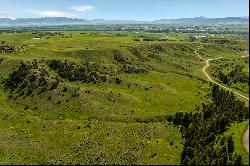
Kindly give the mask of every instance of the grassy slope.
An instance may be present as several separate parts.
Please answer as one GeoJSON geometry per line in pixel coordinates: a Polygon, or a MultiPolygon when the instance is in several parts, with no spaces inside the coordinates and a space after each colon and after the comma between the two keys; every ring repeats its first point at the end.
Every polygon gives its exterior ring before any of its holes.
{"type": "Polygon", "coordinates": [[[233,134],[234,145],[235,151],[236,153],[242,155],[243,159],[244,166],[245,165],[249,165],[249,156],[245,148],[242,143],[242,141],[243,135],[249,123],[249,121],[245,121],[241,123],[234,123],[230,129],[231,130],[229,130],[223,135],[228,136],[233,134]]]}
{"type": "MultiPolygon", "coordinates": [[[[1,55],[4,59],[0,66],[0,76],[6,78],[20,60],[26,61],[36,59],[45,61],[56,58],[61,60],[66,59],[79,63],[88,60],[101,64],[105,64],[116,68],[120,66],[113,58],[114,50],[118,50],[121,55],[127,58],[133,64],[146,65],[153,69],[147,74],[126,74],[122,73],[115,75],[123,80],[120,86],[112,82],[97,84],[74,83],[64,80],[57,90],[47,92],[33,97],[19,98],[14,102],[6,99],[7,93],[2,90],[0,92],[0,107],[1,113],[0,132],[0,163],[7,164],[13,163],[17,164],[28,163],[32,164],[61,163],[90,163],[122,164],[126,163],[153,164],[180,164],[181,142],[181,136],[177,129],[162,121],[165,116],[176,113],[178,111],[186,112],[193,111],[194,107],[206,101],[203,96],[209,92],[209,84],[198,79],[205,79],[201,71],[204,62],[200,62],[194,53],[181,50],[183,46],[192,50],[197,47],[199,43],[188,44],[176,41],[166,42],[139,42],[135,43],[131,37],[117,37],[113,35],[104,34],[94,37],[73,32],[73,38],[67,38],[54,37],[44,40],[33,40],[34,35],[27,33],[20,34],[1,34],[0,39],[5,40],[6,44],[24,47],[21,52],[1,55]],[[143,46],[149,47],[153,44],[159,44],[167,50],[159,55],[160,59],[140,60],[148,55],[147,50],[140,55],[133,55],[128,49],[132,47],[139,48],[143,46]],[[79,86],[80,88],[78,92],[79,97],[74,98],[70,97],[79,86]],[[61,88],[66,85],[70,90],[63,93],[61,88]],[[84,90],[90,90],[91,94],[86,94],[84,90]],[[52,101],[47,100],[48,96],[52,96],[52,101]],[[28,105],[30,109],[24,110],[28,105]],[[62,104],[56,104],[59,100],[62,104]],[[150,88],[146,92],[145,88],[150,88]],[[107,100],[111,98],[115,100],[107,100]]],[[[229,51],[225,49],[221,50],[217,45],[216,49],[208,49],[207,56],[212,55],[209,51],[226,52],[225,57],[229,51]]],[[[55,73],[47,68],[51,75],[56,75],[55,73]]]]}

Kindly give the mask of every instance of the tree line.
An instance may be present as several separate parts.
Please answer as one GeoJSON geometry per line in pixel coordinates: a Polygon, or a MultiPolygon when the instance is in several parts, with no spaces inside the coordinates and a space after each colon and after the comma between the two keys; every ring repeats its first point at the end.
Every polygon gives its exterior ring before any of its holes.
{"type": "MultiPolygon", "coordinates": [[[[16,70],[11,73],[8,78],[5,78],[2,82],[3,85],[5,89],[11,91],[9,92],[14,92],[20,96],[31,96],[37,88],[39,90],[38,94],[40,94],[46,91],[47,90],[52,90],[57,88],[60,82],[58,78],[52,78],[46,70],[44,66],[40,65],[39,64],[35,59],[34,61],[30,62],[25,62],[27,63],[21,62],[21,63],[16,70]]],[[[9,96],[10,98],[13,96],[9,96]]]]}
{"type": "Polygon", "coordinates": [[[59,60],[52,60],[48,62],[48,66],[52,69],[56,71],[61,78],[67,79],[71,82],[80,81],[87,83],[107,82],[107,77],[99,72],[99,66],[95,64],[92,64],[88,62],[86,64],[82,65],[77,65],[71,62],[65,61],[66,62],[62,62],[59,60]]]}
{"type": "Polygon", "coordinates": [[[228,73],[229,74],[224,74],[223,72],[219,71],[218,72],[215,76],[224,84],[234,83],[234,84],[238,82],[241,83],[247,83],[249,82],[249,78],[243,71],[242,73],[243,66],[236,65],[233,70],[228,73]]]}
{"type": "Polygon", "coordinates": [[[180,131],[184,142],[183,150],[181,156],[181,163],[185,165],[242,165],[242,156],[235,153],[234,150],[234,145],[233,141],[232,136],[227,137],[223,136],[223,134],[233,122],[241,122],[249,118],[249,114],[248,109],[243,102],[238,100],[231,92],[221,89],[216,85],[212,85],[212,91],[209,95],[212,102],[207,104],[202,103],[202,108],[197,108],[197,111],[194,113],[183,113],[179,112],[174,115],[167,118],[167,120],[175,125],[180,127],[180,131]]]}

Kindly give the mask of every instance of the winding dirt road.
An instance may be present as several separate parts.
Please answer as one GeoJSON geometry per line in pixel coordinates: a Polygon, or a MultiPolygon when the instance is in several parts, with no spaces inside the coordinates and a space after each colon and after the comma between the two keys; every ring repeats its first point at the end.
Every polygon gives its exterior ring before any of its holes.
{"type": "Polygon", "coordinates": [[[243,142],[246,149],[249,154],[249,126],[248,126],[243,136],[243,142]]]}
{"type": "Polygon", "coordinates": [[[247,100],[249,100],[249,98],[237,92],[232,90],[229,88],[225,86],[220,84],[212,79],[206,71],[206,70],[209,66],[210,65],[209,62],[215,60],[220,59],[223,57],[218,57],[220,58],[208,59],[206,61],[206,65],[203,69],[203,72],[209,80],[210,81],[219,86],[225,89],[234,93],[234,94],[239,96],[247,100]]]}
{"type": "MultiPolygon", "coordinates": [[[[240,96],[240,97],[245,99],[249,101],[249,97],[247,97],[235,91],[234,91],[227,87],[221,84],[220,84],[212,79],[206,71],[206,69],[210,66],[209,62],[215,60],[223,58],[221,57],[217,58],[209,59],[206,60],[206,65],[202,70],[204,74],[205,74],[208,79],[208,80],[217,85],[220,86],[220,87],[232,92],[236,95],[240,96]]],[[[248,126],[243,136],[243,142],[244,146],[248,153],[249,153],[249,126],[248,126]]],[[[195,50],[195,54],[199,57],[199,59],[204,61],[204,60],[197,51],[202,48],[204,47],[201,46],[199,47],[195,50]]]]}

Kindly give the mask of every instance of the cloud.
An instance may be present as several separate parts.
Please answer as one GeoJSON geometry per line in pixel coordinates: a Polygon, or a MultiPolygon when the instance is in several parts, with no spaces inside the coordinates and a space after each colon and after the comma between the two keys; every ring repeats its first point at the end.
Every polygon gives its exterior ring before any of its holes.
{"type": "Polygon", "coordinates": [[[43,11],[39,13],[41,16],[48,17],[73,17],[78,16],[76,14],[64,12],[54,11],[43,11]]]}
{"type": "Polygon", "coordinates": [[[81,12],[85,12],[90,10],[94,10],[92,9],[96,8],[91,5],[73,5],[75,6],[71,6],[70,9],[75,10],[81,12]]]}
{"type": "Polygon", "coordinates": [[[43,11],[27,10],[25,11],[27,12],[31,12],[43,17],[76,17],[77,15],[77,14],[65,12],[56,11],[52,10],[43,11]]]}
{"type": "Polygon", "coordinates": [[[8,18],[14,20],[18,17],[6,16],[0,16],[0,18],[8,18]]]}

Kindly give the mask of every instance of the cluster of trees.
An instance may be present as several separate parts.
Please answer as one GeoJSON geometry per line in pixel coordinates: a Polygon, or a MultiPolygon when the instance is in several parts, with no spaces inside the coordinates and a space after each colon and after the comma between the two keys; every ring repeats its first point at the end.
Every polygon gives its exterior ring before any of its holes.
{"type": "Polygon", "coordinates": [[[134,41],[141,41],[141,39],[137,38],[135,38],[134,41]]]}
{"type": "Polygon", "coordinates": [[[35,59],[32,63],[28,62],[28,63],[21,62],[21,64],[18,68],[17,70],[10,74],[8,78],[4,79],[2,83],[3,83],[4,87],[11,92],[15,92],[20,96],[28,96],[32,95],[32,94],[35,89],[39,89],[38,95],[46,91],[47,90],[51,90],[56,89],[59,84],[59,80],[57,79],[49,79],[49,75],[45,68],[41,67],[35,59]]]}
{"type": "Polygon", "coordinates": [[[44,38],[49,39],[50,37],[59,36],[63,38],[72,38],[72,34],[70,33],[71,34],[66,34],[58,32],[48,32],[42,33],[34,32],[31,34],[36,35],[35,38],[41,38],[39,39],[44,38]]]}
{"type": "Polygon", "coordinates": [[[117,33],[116,36],[121,37],[128,36],[128,34],[122,33],[117,33]]]}
{"type": "Polygon", "coordinates": [[[144,36],[143,41],[158,41],[158,39],[150,37],[145,37],[144,36]]]}
{"type": "Polygon", "coordinates": [[[166,50],[162,45],[158,44],[153,44],[149,46],[149,51],[153,53],[158,53],[156,54],[164,53],[165,50],[166,52],[166,50]]]}
{"type": "Polygon", "coordinates": [[[125,59],[121,54],[119,51],[114,51],[114,57],[115,61],[119,62],[117,63],[122,63],[122,64],[127,60],[129,59],[127,58],[125,59]]]}
{"type": "Polygon", "coordinates": [[[135,38],[134,41],[171,41],[168,39],[162,39],[150,37],[142,37],[144,38],[139,39],[141,38],[135,38]]]}
{"type": "Polygon", "coordinates": [[[161,60],[161,57],[158,55],[160,54],[152,53],[148,55],[148,58],[156,59],[161,60]]]}
{"type": "Polygon", "coordinates": [[[213,40],[215,43],[220,44],[231,44],[232,45],[237,44],[237,42],[228,40],[223,38],[221,39],[217,39],[213,40]]]}
{"type": "Polygon", "coordinates": [[[0,46],[0,53],[7,53],[5,52],[10,53],[11,53],[17,50],[17,47],[5,45],[6,46],[1,45],[3,46],[0,46]]]}
{"type": "Polygon", "coordinates": [[[146,73],[144,74],[148,73],[149,69],[139,66],[128,65],[124,65],[121,70],[121,72],[132,74],[130,73],[146,73]]]}
{"type": "Polygon", "coordinates": [[[90,33],[89,35],[92,37],[95,37],[99,34],[97,33],[90,33]]]}
{"type": "Polygon", "coordinates": [[[221,81],[222,81],[223,84],[229,84],[234,83],[234,84],[238,82],[243,83],[247,83],[249,82],[249,78],[243,71],[242,73],[243,66],[236,65],[234,69],[227,74],[225,74],[219,70],[217,74],[215,76],[221,81]]]}
{"type": "Polygon", "coordinates": [[[232,49],[232,50],[237,52],[241,52],[245,51],[245,49],[237,46],[228,46],[228,48],[232,49]]]}
{"type": "Polygon", "coordinates": [[[242,165],[242,156],[238,155],[234,152],[234,148],[233,141],[231,136],[227,137],[223,136],[222,135],[233,122],[241,122],[249,118],[248,108],[231,93],[220,88],[216,85],[212,86],[212,91],[210,95],[212,102],[208,104],[203,104],[202,109],[197,111],[196,113],[181,113],[179,112],[172,116],[170,116],[166,119],[176,125],[180,126],[180,132],[182,133],[182,137],[184,141],[184,145],[183,150],[181,156],[181,160],[182,164],[187,165],[242,165]]]}
{"type": "Polygon", "coordinates": [[[99,72],[99,68],[100,68],[98,65],[94,64],[88,62],[83,65],[77,65],[71,62],[65,61],[66,62],[62,62],[59,60],[52,60],[48,62],[48,66],[52,69],[56,71],[59,75],[61,77],[70,81],[70,82],[81,81],[87,83],[107,82],[107,77],[99,72]]]}

